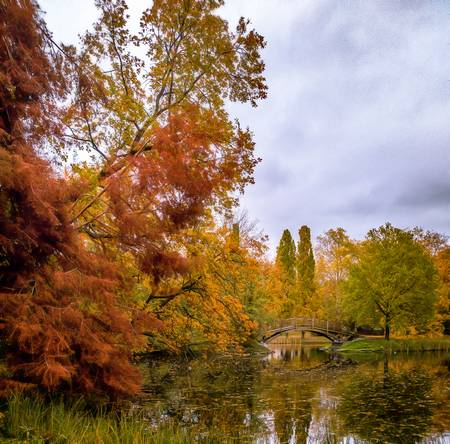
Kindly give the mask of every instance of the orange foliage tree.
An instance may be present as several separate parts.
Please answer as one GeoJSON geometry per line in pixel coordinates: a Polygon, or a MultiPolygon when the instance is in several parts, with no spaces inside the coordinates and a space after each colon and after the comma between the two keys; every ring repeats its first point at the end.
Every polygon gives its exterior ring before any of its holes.
{"type": "Polygon", "coordinates": [[[438,270],[439,282],[437,293],[438,293],[438,299],[436,307],[437,316],[436,317],[439,324],[438,331],[446,334],[450,334],[450,247],[446,246],[439,251],[433,259],[438,270]]]}
{"type": "Polygon", "coordinates": [[[230,120],[223,107],[226,99],[252,102],[267,95],[259,51],[265,45],[261,36],[247,29],[248,23],[241,19],[235,33],[229,31],[227,22],[214,13],[222,1],[195,2],[156,1],[142,16],[140,33],[132,36],[127,29],[126,2],[97,0],[101,16],[92,33],[86,33],[80,50],[53,42],[34,0],[3,0],[0,5],[0,313],[0,340],[4,342],[11,378],[3,383],[3,388],[20,384],[35,384],[50,390],[61,389],[122,395],[135,392],[139,386],[139,373],[130,363],[131,352],[144,346],[142,332],[156,331],[162,326],[149,309],[152,299],[169,304],[179,296],[198,290],[195,272],[205,265],[189,247],[189,237],[212,213],[231,209],[236,202],[236,193],[252,182],[255,163],[251,133],[230,120]],[[54,171],[48,160],[79,159],[83,150],[92,154],[89,162],[78,162],[71,172],[54,171]],[[132,51],[133,44],[145,48],[147,59],[139,59],[132,51]]]}
{"type": "Polygon", "coordinates": [[[94,250],[105,252],[122,264],[137,295],[137,302],[148,309],[153,301],[176,304],[176,299],[184,294],[195,298],[198,287],[196,277],[203,269],[202,261],[188,246],[192,241],[192,233],[208,223],[210,215],[230,211],[237,202],[237,196],[253,179],[253,171],[259,159],[254,158],[252,135],[229,117],[224,108],[226,99],[254,104],[267,95],[260,52],[265,43],[261,36],[248,28],[248,21],[241,19],[235,31],[230,31],[227,22],[215,12],[224,1],[157,1],[141,15],[139,34],[132,34],[127,27],[127,6],[125,1],[99,1],[100,17],[93,30],[83,37],[81,48],[63,47],[65,68],[72,93],[61,119],[65,128],[59,144],[75,156],[81,149],[92,153],[92,162],[86,166],[79,166],[74,175],[87,178],[89,186],[76,202],[72,211],[74,223],[94,250]]]}
{"type": "Polygon", "coordinates": [[[1,77],[0,108],[0,241],[0,292],[1,334],[6,343],[6,354],[12,377],[9,381],[3,381],[3,389],[20,383],[37,384],[52,389],[63,387],[83,391],[106,391],[113,395],[134,392],[140,386],[137,371],[129,362],[131,351],[142,342],[141,327],[150,328],[157,323],[149,317],[135,316],[130,308],[120,309],[117,304],[116,290],[120,282],[120,276],[114,265],[105,258],[86,249],[79,234],[71,222],[70,209],[84,187],[84,183],[70,184],[53,172],[48,162],[37,155],[37,147],[48,130],[56,131],[53,118],[57,109],[56,100],[62,98],[64,84],[57,67],[58,60],[52,60],[45,51],[44,25],[37,16],[37,8],[32,1],[19,2],[7,1],[1,4],[0,30],[2,37],[0,48],[1,77]]]}
{"type": "Polygon", "coordinates": [[[229,210],[237,201],[235,192],[242,192],[246,185],[253,182],[253,170],[258,160],[254,158],[251,133],[230,120],[224,109],[224,100],[250,101],[255,106],[257,98],[265,98],[266,88],[262,74],[264,66],[258,51],[264,46],[264,39],[252,30],[247,30],[248,22],[241,19],[235,33],[229,31],[227,22],[214,12],[224,1],[155,1],[150,9],[142,13],[139,34],[131,34],[127,27],[127,4],[121,0],[99,0],[100,18],[93,30],[83,37],[81,48],[63,47],[65,69],[72,94],[61,117],[64,130],[58,146],[75,156],[83,149],[92,154],[93,162],[76,173],[87,176],[90,186],[76,202],[73,209],[73,220],[79,230],[85,233],[94,248],[122,254],[129,251],[139,272],[153,277],[150,292],[161,296],[158,286],[165,279],[178,275],[181,282],[190,266],[183,243],[184,231],[200,222],[206,209],[212,208],[216,211],[229,210]],[[137,57],[135,47],[139,48],[138,53],[146,56],[137,57]]]}

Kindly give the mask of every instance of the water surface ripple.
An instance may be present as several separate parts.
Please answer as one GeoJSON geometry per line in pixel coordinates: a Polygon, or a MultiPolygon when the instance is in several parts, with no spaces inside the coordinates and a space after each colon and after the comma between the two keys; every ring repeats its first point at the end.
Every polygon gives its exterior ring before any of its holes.
{"type": "Polygon", "coordinates": [[[354,354],[349,357],[359,364],[341,366],[339,362],[323,365],[330,360],[330,354],[313,347],[272,345],[273,353],[263,360],[254,358],[218,357],[185,361],[148,362],[143,365],[146,378],[143,406],[153,424],[170,420],[191,429],[200,441],[205,438],[218,442],[255,443],[402,443],[450,443],[450,380],[449,376],[450,354],[435,352],[385,355],[376,353],[354,354]]]}

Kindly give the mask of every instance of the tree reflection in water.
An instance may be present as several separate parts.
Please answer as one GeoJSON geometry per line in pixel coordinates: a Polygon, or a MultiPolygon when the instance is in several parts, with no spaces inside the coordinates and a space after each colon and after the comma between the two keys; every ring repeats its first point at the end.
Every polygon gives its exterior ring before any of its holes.
{"type": "Polygon", "coordinates": [[[370,372],[359,372],[342,387],[340,404],[338,404],[337,413],[342,420],[347,433],[355,435],[364,440],[369,440],[374,443],[383,443],[387,442],[408,444],[417,442],[426,435],[430,427],[435,403],[432,396],[432,382],[430,376],[420,368],[404,371],[390,370],[386,356],[383,373],[377,374],[370,372]]]}
{"type": "Polygon", "coordinates": [[[207,437],[212,442],[303,444],[326,443],[416,443],[423,436],[435,436],[437,441],[449,432],[448,373],[445,361],[448,357],[436,354],[398,355],[384,362],[382,355],[360,355],[361,365],[328,370],[304,371],[306,367],[315,367],[329,358],[328,354],[314,350],[285,350],[278,351],[262,365],[259,360],[248,358],[222,358],[193,360],[185,363],[157,363],[147,367],[147,400],[141,402],[153,424],[170,420],[191,430],[201,441],[207,437]]]}

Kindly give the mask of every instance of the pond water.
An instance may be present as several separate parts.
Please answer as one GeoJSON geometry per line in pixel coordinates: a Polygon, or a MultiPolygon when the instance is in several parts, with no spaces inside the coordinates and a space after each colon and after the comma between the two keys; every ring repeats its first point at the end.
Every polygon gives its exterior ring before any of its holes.
{"type": "Polygon", "coordinates": [[[273,345],[272,354],[262,359],[239,357],[219,357],[178,362],[153,362],[144,364],[145,380],[145,396],[141,405],[153,423],[170,420],[189,428],[199,439],[208,438],[215,442],[262,443],[450,443],[450,354],[435,352],[386,355],[375,353],[344,355],[357,363],[340,365],[339,356],[331,357],[329,353],[310,347],[273,345]]]}

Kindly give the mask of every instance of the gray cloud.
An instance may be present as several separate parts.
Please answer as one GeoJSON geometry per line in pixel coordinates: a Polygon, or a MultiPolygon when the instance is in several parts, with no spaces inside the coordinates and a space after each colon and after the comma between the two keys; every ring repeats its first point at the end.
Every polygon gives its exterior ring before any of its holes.
{"type": "MultiPolygon", "coordinates": [[[[418,225],[450,234],[450,184],[450,56],[450,3],[439,1],[398,1],[252,0],[228,0],[221,13],[233,24],[242,16],[249,17],[257,30],[266,37],[268,44],[264,52],[270,96],[257,109],[231,103],[228,110],[254,131],[258,155],[264,159],[256,170],[256,184],[248,188],[241,203],[270,236],[273,251],[284,228],[289,227],[295,234],[300,225],[309,224],[315,236],[334,226],[343,226],[354,237],[361,238],[371,228],[389,221],[401,227],[418,225]]],[[[40,3],[48,13],[49,26],[60,40],[73,41],[77,33],[88,27],[96,17],[90,0],[76,2],[44,0],[40,3]]],[[[129,0],[132,14],[149,5],[147,0],[129,0]]]]}
{"type": "Polygon", "coordinates": [[[450,36],[448,22],[450,12],[449,3],[424,1],[404,2],[267,1],[261,0],[257,9],[253,1],[244,9],[230,1],[228,15],[250,15],[255,26],[269,41],[265,53],[271,97],[255,112],[234,107],[243,122],[253,127],[259,154],[275,171],[280,165],[288,177],[281,185],[271,187],[277,175],[256,173],[256,184],[244,195],[243,203],[267,231],[274,247],[285,226],[294,232],[304,223],[310,225],[315,235],[337,224],[347,229],[353,237],[362,237],[370,228],[388,221],[402,227],[418,225],[449,233],[450,177],[447,170],[450,165],[450,68],[449,64],[450,36]]]}

